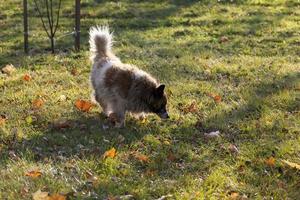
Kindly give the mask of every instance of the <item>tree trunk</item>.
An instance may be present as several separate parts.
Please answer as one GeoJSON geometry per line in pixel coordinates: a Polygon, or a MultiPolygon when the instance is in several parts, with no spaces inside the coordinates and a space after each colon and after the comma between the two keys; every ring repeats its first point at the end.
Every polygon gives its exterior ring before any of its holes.
{"type": "Polygon", "coordinates": [[[52,54],[56,53],[54,51],[54,37],[53,36],[50,38],[51,42],[51,50],[52,54]]]}

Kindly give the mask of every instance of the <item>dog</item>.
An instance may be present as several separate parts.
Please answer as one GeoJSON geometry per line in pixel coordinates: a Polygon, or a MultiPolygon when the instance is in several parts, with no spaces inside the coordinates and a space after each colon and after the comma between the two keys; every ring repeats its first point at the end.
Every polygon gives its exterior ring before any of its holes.
{"type": "Polygon", "coordinates": [[[113,38],[113,34],[107,26],[96,26],[90,28],[89,35],[89,39],[92,67],[90,78],[93,91],[94,100],[101,106],[105,115],[114,122],[115,127],[125,127],[125,118],[126,112],[130,113],[139,118],[144,118],[147,113],[156,113],[160,118],[165,119],[170,118],[166,108],[167,102],[167,97],[165,91],[165,85],[160,83],[153,77],[149,74],[133,65],[129,64],[125,64],[112,52],[113,38]]]}

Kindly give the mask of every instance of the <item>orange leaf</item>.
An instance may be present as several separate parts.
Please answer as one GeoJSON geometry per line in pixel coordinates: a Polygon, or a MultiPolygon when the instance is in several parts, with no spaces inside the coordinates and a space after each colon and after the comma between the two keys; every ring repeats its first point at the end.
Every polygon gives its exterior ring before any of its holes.
{"type": "Polygon", "coordinates": [[[89,111],[93,105],[90,101],[81,100],[77,99],[79,100],[76,100],[75,104],[76,108],[80,110],[81,111],[85,112],[89,112],[89,111]]]}
{"type": "Polygon", "coordinates": [[[135,153],[137,154],[134,154],[134,157],[138,160],[142,162],[149,162],[149,157],[145,155],[139,153],[135,153]]]}
{"type": "Polygon", "coordinates": [[[66,196],[58,194],[53,194],[49,196],[48,199],[49,200],[66,200],[66,196]]]}
{"type": "Polygon", "coordinates": [[[35,109],[37,109],[43,106],[44,102],[42,99],[37,99],[33,101],[32,104],[35,109]]]}
{"type": "Polygon", "coordinates": [[[25,74],[23,77],[23,80],[26,81],[30,81],[31,80],[31,76],[29,74],[25,74]]]}
{"type": "Polygon", "coordinates": [[[275,166],[275,158],[273,157],[271,157],[267,159],[266,158],[265,162],[268,166],[273,167],[275,166]]]}
{"type": "Polygon", "coordinates": [[[43,174],[38,170],[33,170],[28,172],[24,175],[27,176],[28,176],[32,178],[36,178],[41,176],[43,174]]]}
{"type": "Polygon", "coordinates": [[[216,95],[212,98],[214,98],[215,102],[220,103],[221,101],[221,96],[220,95],[216,95]]]}
{"type": "Polygon", "coordinates": [[[103,156],[104,158],[111,157],[109,158],[114,158],[116,155],[116,150],[114,147],[104,153],[103,156]]]}

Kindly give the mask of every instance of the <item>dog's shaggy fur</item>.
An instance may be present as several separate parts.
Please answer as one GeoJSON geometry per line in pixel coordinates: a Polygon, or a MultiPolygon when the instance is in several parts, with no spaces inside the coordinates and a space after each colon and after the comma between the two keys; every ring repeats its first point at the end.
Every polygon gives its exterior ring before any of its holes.
{"type": "Polygon", "coordinates": [[[116,126],[120,127],[124,126],[125,116],[126,112],[129,112],[137,116],[143,117],[144,113],[155,113],[162,118],[167,118],[169,117],[166,109],[167,99],[166,95],[164,91],[165,85],[159,84],[157,80],[147,73],[130,64],[125,64],[120,61],[120,59],[113,54],[112,49],[113,35],[109,31],[108,27],[97,27],[99,26],[90,28],[90,39],[89,41],[90,45],[91,59],[93,64],[91,74],[91,83],[94,90],[94,95],[96,100],[101,106],[105,114],[110,118],[114,120],[116,126]]]}

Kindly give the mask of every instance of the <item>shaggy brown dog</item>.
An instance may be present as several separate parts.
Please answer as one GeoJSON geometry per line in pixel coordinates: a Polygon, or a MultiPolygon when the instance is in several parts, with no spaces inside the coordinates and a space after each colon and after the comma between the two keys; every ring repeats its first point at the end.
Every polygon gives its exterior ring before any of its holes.
{"type": "Polygon", "coordinates": [[[90,40],[89,41],[90,45],[91,59],[93,64],[91,74],[91,81],[94,91],[95,100],[101,105],[105,114],[109,117],[114,119],[116,127],[123,127],[125,124],[125,113],[129,112],[139,117],[144,117],[144,113],[154,113],[164,119],[169,117],[168,113],[166,109],[167,99],[166,95],[164,91],[165,85],[159,84],[157,80],[147,73],[132,65],[122,63],[119,58],[114,55],[112,51],[112,39],[113,35],[109,31],[108,27],[92,27],[89,32],[90,36],[90,40]]]}

